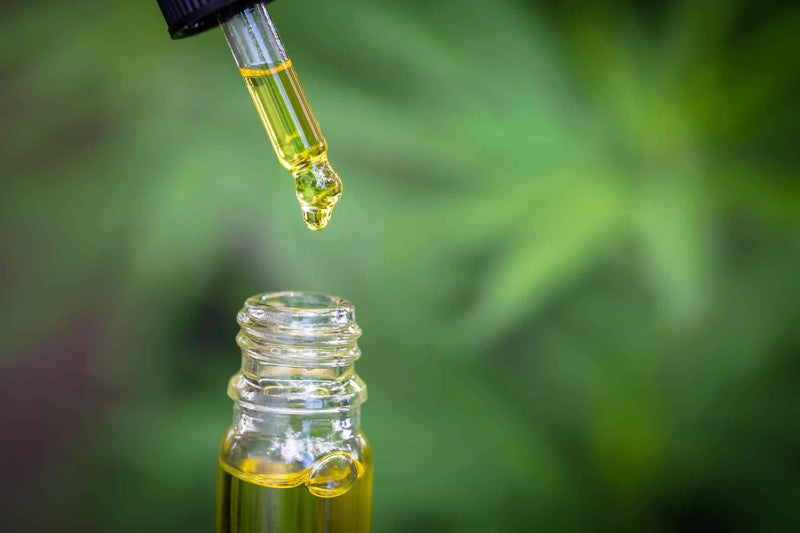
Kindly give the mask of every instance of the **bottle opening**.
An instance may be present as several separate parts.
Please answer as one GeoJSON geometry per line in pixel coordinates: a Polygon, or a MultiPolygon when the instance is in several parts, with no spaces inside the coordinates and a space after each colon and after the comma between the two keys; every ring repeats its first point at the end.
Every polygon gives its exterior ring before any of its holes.
{"type": "Polygon", "coordinates": [[[353,305],[344,299],[319,293],[294,291],[262,294],[248,298],[239,314],[239,324],[244,328],[288,328],[324,330],[339,329],[351,325],[355,327],[355,310],[353,305]]]}
{"type": "Polygon", "coordinates": [[[283,291],[285,292],[264,294],[255,296],[248,299],[248,303],[254,301],[266,306],[270,306],[287,310],[306,311],[311,311],[322,310],[340,307],[348,307],[352,308],[352,305],[344,299],[319,293],[309,292],[283,291]]]}

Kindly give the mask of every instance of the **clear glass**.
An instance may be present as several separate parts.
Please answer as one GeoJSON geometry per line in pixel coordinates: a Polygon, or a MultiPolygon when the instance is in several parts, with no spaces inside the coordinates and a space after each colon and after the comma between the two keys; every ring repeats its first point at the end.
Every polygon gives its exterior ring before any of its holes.
{"type": "Polygon", "coordinates": [[[294,175],[296,195],[300,203],[306,225],[314,231],[327,226],[334,204],[341,198],[342,182],[327,160],[327,143],[265,5],[259,1],[233,13],[219,14],[220,25],[268,134],[279,161],[294,175]]]}
{"type": "Polygon", "coordinates": [[[228,395],[234,402],[234,420],[221,442],[218,468],[217,533],[248,533],[280,531],[286,533],[364,533],[370,530],[372,479],[371,451],[360,425],[360,406],[367,398],[366,386],[354,370],[354,362],[361,356],[357,341],[361,332],[355,321],[355,310],[350,303],[342,299],[315,293],[284,292],[254,296],[248,299],[237,317],[241,329],[236,338],[242,352],[242,367],[229,381],[228,395]]]}

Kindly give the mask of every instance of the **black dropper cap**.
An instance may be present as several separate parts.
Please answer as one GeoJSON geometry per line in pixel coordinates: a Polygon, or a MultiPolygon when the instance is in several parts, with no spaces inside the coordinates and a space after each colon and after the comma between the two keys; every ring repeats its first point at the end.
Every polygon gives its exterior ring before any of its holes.
{"type": "MultiPolygon", "coordinates": [[[[194,35],[217,25],[217,14],[223,11],[229,11],[241,9],[258,2],[254,0],[158,0],[158,4],[167,23],[169,33],[172,39],[178,39],[194,35]]],[[[264,0],[259,3],[267,3],[272,0],[264,0]]]]}

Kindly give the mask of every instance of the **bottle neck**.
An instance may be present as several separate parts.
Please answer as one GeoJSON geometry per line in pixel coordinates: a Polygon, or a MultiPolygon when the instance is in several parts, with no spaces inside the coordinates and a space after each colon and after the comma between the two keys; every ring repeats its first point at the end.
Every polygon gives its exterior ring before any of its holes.
{"type": "Polygon", "coordinates": [[[295,434],[310,437],[321,435],[341,434],[342,438],[348,438],[360,428],[360,404],[366,399],[366,386],[354,370],[354,365],[325,368],[301,368],[270,364],[256,360],[245,351],[242,362],[242,369],[231,378],[227,393],[234,401],[234,426],[240,433],[255,432],[265,436],[286,435],[288,430],[295,434]]]}
{"type": "Polygon", "coordinates": [[[271,423],[280,424],[286,420],[302,422],[303,427],[316,428],[345,423],[348,428],[358,428],[359,407],[366,399],[366,386],[354,369],[354,363],[360,356],[357,340],[361,333],[355,322],[355,314],[352,305],[341,299],[309,293],[279,293],[253,297],[247,300],[237,319],[241,328],[236,340],[242,351],[242,367],[229,381],[228,394],[235,403],[236,424],[244,428],[264,427],[271,423]]]}
{"type": "Polygon", "coordinates": [[[360,431],[360,408],[356,407],[347,411],[338,412],[334,414],[309,412],[305,413],[284,413],[269,411],[253,410],[234,403],[233,428],[240,435],[254,434],[262,438],[283,440],[288,436],[298,440],[306,441],[310,439],[318,439],[330,442],[342,442],[350,440],[360,431]]]}

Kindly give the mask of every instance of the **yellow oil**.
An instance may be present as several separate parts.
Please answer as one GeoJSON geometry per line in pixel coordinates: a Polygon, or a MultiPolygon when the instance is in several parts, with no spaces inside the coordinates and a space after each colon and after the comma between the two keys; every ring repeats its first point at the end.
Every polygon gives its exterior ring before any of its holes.
{"type": "Polygon", "coordinates": [[[281,464],[272,464],[252,458],[247,459],[236,469],[220,459],[218,463],[216,533],[366,533],[370,531],[372,481],[372,462],[370,449],[366,444],[360,461],[355,461],[355,482],[346,483],[344,490],[340,489],[342,475],[348,475],[335,468],[329,468],[323,475],[309,481],[307,471],[292,475],[281,473],[281,464]]]}
{"type": "Polygon", "coordinates": [[[304,221],[311,230],[323,229],[330,219],[332,209],[342,194],[342,181],[327,161],[327,143],[305,95],[291,62],[287,61],[273,67],[257,69],[240,68],[241,73],[269,136],[275,151],[282,165],[293,173],[295,181],[295,191],[302,208],[304,221]]]}

